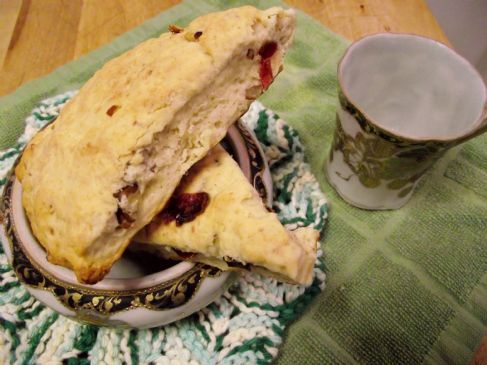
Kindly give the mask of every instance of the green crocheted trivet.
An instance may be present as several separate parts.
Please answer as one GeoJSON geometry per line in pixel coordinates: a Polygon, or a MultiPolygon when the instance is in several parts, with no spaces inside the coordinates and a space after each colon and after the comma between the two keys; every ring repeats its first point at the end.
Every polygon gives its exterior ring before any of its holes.
{"type": "MultiPolygon", "coordinates": [[[[57,314],[37,301],[21,286],[7,262],[6,257],[0,247],[0,363],[25,364],[29,363],[108,364],[149,364],[267,364],[276,356],[285,327],[300,314],[313,297],[323,290],[325,284],[324,263],[320,253],[315,266],[313,284],[308,287],[280,283],[272,279],[249,273],[245,274],[220,298],[206,308],[181,321],[159,328],[148,330],[120,330],[79,324],[57,314]]],[[[254,131],[261,144],[269,163],[274,186],[274,208],[283,224],[292,230],[298,226],[312,226],[322,231],[327,215],[327,202],[308,166],[304,161],[304,152],[296,132],[275,114],[255,101],[243,118],[244,123],[254,131]]],[[[73,91],[42,101],[27,118],[25,131],[14,147],[0,153],[0,190],[5,183],[5,177],[16,158],[30,138],[48,122],[55,118],[66,102],[73,96],[73,91]]]]}

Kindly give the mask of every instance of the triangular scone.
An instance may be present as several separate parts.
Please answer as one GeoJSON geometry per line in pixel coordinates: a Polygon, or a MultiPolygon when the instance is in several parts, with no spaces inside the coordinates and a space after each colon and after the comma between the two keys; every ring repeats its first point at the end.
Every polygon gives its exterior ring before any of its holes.
{"type": "Polygon", "coordinates": [[[195,261],[202,262],[225,269],[248,269],[266,274],[270,273],[279,279],[308,285],[312,278],[313,267],[316,259],[316,246],[319,233],[311,228],[300,228],[291,232],[287,231],[279,221],[276,214],[268,211],[258,193],[248,181],[238,165],[222,147],[216,146],[206,157],[191,168],[178,187],[172,200],[193,193],[207,193],[210,199],[203,212],[190,221],[179,225],[168,217],[168,206],[144,229],[134,238],[133,249],[156,250],[160,246],[159,251],[166,257],[174,259],[186,258],[195,261]]]}
{"type": "Polygon", "coordinates": [[[23,186],[23,203],[34,234],[47,251],[49,261],[72,268],[81,282],[94,283],[102,279],[123,252],[136,232],[146,225],[165,205],[185,172],[223,138],[229,126],[247,110],[252,100],[258,97],[282,68],[282,58],[291,41],[295,21],[293,11],[274,8],[263,11],[247,6],[200,17],[184,29],[172,26],[171,32],[149,40],[109,62],[90,79],[64,108],[57,120],[32,140],[26,149],[15,173],[23,186]]]}

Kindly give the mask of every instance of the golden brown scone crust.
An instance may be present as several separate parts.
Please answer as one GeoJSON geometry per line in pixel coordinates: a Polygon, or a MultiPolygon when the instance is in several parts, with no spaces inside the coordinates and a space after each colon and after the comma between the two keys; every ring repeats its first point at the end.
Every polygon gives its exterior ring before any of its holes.
{"type": "Polygon", "coordinates": [[[57,120],[28,145],[16,170],[23,187],[23,203],[34,234],[47,251],[50,261],[73,269],[80,281],[92,284],[102,279],[122,253],[135,233],[150,221],[168,200],[183,174],[224,137],[227,128],[249,107],[248,88],[258,88],[257,97],[261,92],[259,74],[259,57],[250,60],[246,55],[250,48],[257,50],[267,41],[278,42],[278,52],[272,57],[273,75],[277,74],[284,53],[291,41],[294,28],[294,14],[276,7],[263,12],[248,6],[197,18],[181,33],[165,33],[158,38],[149,40],[109,62],[90,79],[64,108],[57,120]],[[136,189],[126,200],[119,192],[135,185],[136,189]]]}
{"type": "Polygon", "coordinates": [[[287,231],[280,223],[276,214],[268,211],[257,192],[248,181],[237,164],[221,146],[215,146],[206,157],[191,168],[178,187],[176,194],[205,192],[209,194],[209,203],[204,212],[192,221],[177,226],[175,221],[168,223],[161,222],[157,225],[151,224],[136,235],[133,245],[137,242],[168,246],[183,252],[198,253],[193,259],[226,269],[232,269],[225,264],[224,258],[255,266],[264,274],[272,273],[281,280],[310,285],[316,256],[316,247],[319,233],[311,228],[301,228],[292,232],[287,231]]]}

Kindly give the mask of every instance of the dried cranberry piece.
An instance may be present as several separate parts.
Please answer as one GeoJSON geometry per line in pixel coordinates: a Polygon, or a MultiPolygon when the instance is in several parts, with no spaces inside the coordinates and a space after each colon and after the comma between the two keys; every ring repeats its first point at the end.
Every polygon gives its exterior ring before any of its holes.
{"type": "Polygon", "coordinates": [[[265,90],[267,90],[273,80],[273,75],[272,70],[271,61],[272,60],[268,59],[261,60],[259,75],[261,80],[262,88],[265,90]]]}
{"type": "Polygon", "coordinates": [[[260,67],[259,74],[261,81],[262,86],[264,90],[267,90],[273,80],[273,75],[272,68],[271,59],[277,50],[277,42],[267,42],[260,48],[258,53],[261,57],[260,67]]]}
{"type": "Polygon", "coordinates": [[[209,197],[208,193],[204,192],[197,193],[185,193],[181,194],[176,197],[174,206],[177,212],[175,219],[176,221],[176,225],[181,225],[184,223],[191,221],[195,219],[197,215],[201,214],[206,208],[209,202],[209,197]]]}
{"type": "Polygon", "coordinates": [[[138,188],[138,184],[136,182],[134,183],[126,186],[122,188],[117,192],[112,195],[120,201],[122,197],[123,196],[127,196],[137,192],[138,188]]]}
{"type": "Polygon", "coordinates": [[[258,54],[263,58],[261,59],[271,58],[277,50],[277,43],[275,42],[267,42],[260,48],[258,54]]]}
{"type": "Polygon", "coordinates": [[[106,112],[107,115],[111,117],[111,116],[117,112],[119,108],[120,109],[121,106],[117,105],[112,105],[106,112]]]}
{"type": "Polygon", "coordinates": [[[125,212],[119,207],[116,212],[116,218],[119,225],[119,227],[126,229],[130,227],[135,220],[128,214],[125,212]]]}
{"type": "Polygon", "coordinates": [[[174,220],[176,221],[176,225],[179,226],[193,220],[207,208],[209,201],[209,195],[205,192],[199,192],[197,193],[183,193],[172,197],[169,202],[160,214],[159,214],[157,219],[166,224],[174,220]]]}

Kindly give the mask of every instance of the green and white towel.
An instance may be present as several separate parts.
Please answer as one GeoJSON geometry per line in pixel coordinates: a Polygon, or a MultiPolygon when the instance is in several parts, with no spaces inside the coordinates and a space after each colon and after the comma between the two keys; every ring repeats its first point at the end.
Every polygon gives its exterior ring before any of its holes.
{"type": "MultiPolygon", "coordinates": [[[[0,345],[0,363],[72,363],[90,361],[94,364],[151,363],[160,364],[267,364],[275,357],[285,328],[324,287],[325,281],[324,265],[320,249],[314,271],[314,280],[310,287],[280,283],[275,280],[252,274],[245,274],[219,299],[206,308],[188,318],[173,324],[151,330],[119,330],[79,324],[61,316],[34,300],[17,280],[6,260],[6,256],[0,248],[0,345]]],[[[275,114],[256,101],[242,118],[245,125],[254,131],[268,160],[275,192],[274,209],[283,223],[291,230],[301,226],[311,226],[322,231],[327,215],[327,203],[317,181],[304,161],[304,151],[296,132],[275,114]]],[[[5,176],[30,138],[47,123],[55,119],[64,105],[75,93],[68,92],[40,102],[27,118],[25,131],[14,146],[0,154],[0,191],[5,183],[5,176]]]]}
{"type": "MultiPolygon", "coordinates": [[[[332,210],[322,241],[327,265],[327,288],[317,295],[301,317],[288,326],[276,361],[277,365],[316,364],[467,364],[487,330],[487,242],[485,236],[487,224],[487,134],[451,151],[438,162],[421,184],[410,202],[401,210],[389,212],[369,212],[351,207],[341,200],[326,181],[323,170],[334,129],[337,96],[336,65],[348,42],[325,28],[310,17],[298,11],[295,41],[286,59],[284,70],[260,101],[269,108],[276,112],[299,133],[311,170],[331,202],[332,210]]],[[[246,3],[262,8],[283,4],[276,0],[249,1],[235,0],[192,0],[183,2],[118,38],[111,43],[59,69],[47,77],[28,83],[12,94],[0,99],[0,149],[12,146],[23,131],[25,118],[39,101],[47,97],[78,88],[107,60],[139,43],[164,31],[170,23],[184,25],[200,14],[246,3]]],[[[88,331],[77,347],[88,348],[94,333],[88,331]]],[[[130,336],[120,344],[131,344],[134,338],[130,336]]]]}

